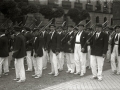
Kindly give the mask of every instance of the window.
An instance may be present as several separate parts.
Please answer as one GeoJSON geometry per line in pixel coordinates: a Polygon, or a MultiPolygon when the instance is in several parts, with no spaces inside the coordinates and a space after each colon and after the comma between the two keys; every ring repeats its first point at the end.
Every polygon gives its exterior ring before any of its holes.
{"type": "Polygon", "coordinates": [[[106,16],[105,18],[104,16],[104,22],[108,21],[107,20],[106,16]]]}
{"type": "Polygon", "coordinates": [[[99,23],[99,16],[97,16],[96,19],[96,23],[99,23]]]}

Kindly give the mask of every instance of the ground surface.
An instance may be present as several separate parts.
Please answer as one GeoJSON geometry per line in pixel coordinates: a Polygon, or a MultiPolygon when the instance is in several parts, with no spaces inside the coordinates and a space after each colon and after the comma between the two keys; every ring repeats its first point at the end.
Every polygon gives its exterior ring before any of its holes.
{"type": "MultiPolygon", "coordinates": [[[[10,73],[9,76],[4,76],[1,78],[0,79],[0,90],[39,90],[47,88],[52,86],[57,85],[68,82],[70,81],[84,78],[90,75],[91,75],[91,70],[87,70],[87,72],[85,76],[83,77],[78,76],[80,75],[68,74],[66,72],[67,68],[65,63],[64,70],[65,71],[60,72],[59,76],[57,77],[51,76],[53,75],[48,75],[48,74],[50,71],[50,65],[48,62],[48,67],[47,69],[43,71],[43,75],[42,78],[36,79],[32,78],[31,75],[35,73],[33,72],[26,72],[26,82],[22,83],[17,83],[14,81],[13,80],[15,77],[15,71],[10,69],[10,73]]],[[[106,63],[105,61],[104,67],[104,71],[109,70],[110,68],[110,63],[106,63]]]]}

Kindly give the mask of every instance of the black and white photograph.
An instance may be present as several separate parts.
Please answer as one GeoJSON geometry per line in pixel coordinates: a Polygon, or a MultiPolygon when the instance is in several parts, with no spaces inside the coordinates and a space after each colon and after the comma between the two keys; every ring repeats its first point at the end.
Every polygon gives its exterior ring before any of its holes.
{"type": "Polygon", "coordinates": [[[120,90],[120,0],[0,0],[0,90],[120,90]]]}

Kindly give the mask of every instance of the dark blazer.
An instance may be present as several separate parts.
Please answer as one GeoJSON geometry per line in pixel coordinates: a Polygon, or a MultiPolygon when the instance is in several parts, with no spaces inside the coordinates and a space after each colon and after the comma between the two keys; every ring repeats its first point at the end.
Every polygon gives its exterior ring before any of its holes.
{"type": "Polygon", "coordinates": [[[65,35],[64,31],[63,33],[62,31],[60,34],[59,32],[60,42],[60,51],[64,51],[64,45],[61,40],[62,40],[65,35]]]}
{"type": "Polygon", "coordinates": [[[37,36],[38,37],[34,37],[33,47],[33,51],[34,50],[38,57],[42,57],[43,55],[43,48],[42,50],[44,41],[43,37],[37,36]],[[36,38],[36,39],[35,40],[35,38],[36,38]]]}
{"type": "Polygon", "coordinates": [[[74,35],[74,32],[70,33],[72,34],[67,34],[66,38],[62,41],[62,42],[64,46],[64,52],[67,53],[74,53],[74,37],[73,39],[74,35]],[[71,44],[69,46],[68,42],[69,40],[71,44]]]}
{"type": "Polygon", "coordinates": [[[8,38],[6,36],[2,36],[1,38],[0,36],[0,57],[5,57],[9,56],[9,51],[8,46],[9,48],[8,43],[8,38]]]}
{"type": "Polygon", "coordinates": [[[98,39],[96,39],[96,34],[92,37],[91,41],[90,45],[91,43],[91,55],[100,56],[102,56],[104,53],[105,55],[108,49],[108,39],[107,34],[106,34],[102,32],[101,32],[98,39]]]}
{"type": "MultiPolygon", "coordinates": [[[[83,30],[80,38],[81,49],[84,48],[85,49],[83,53],[87,53],[87,46],[85,45],[87,40],[88,34],[84,31],[83,30]]],[[[74,43],[75,45],[76,40],[76,36],[75,35],[74,43]]],[[[80,32],[76,33],[77,36],[78,33],[80,32]]]]}
{"type": "Polygon", "coordinates": [[[14,51],[13,56],[15,58],[22,58],[26,56],[26,42],[25,44],[26,40],[25,37],[21,34],[20,34],[16,36],[14,40],[14,43],[13,48],[14,46],[13,51],[14,51]]]}
{"type": "MultiPolygon", "coordinates": [[[[114,39],[115,39],[115,35],[114,35],[112,40],[111,47],[111,52],[112,54],[113,50],[115,44],[114,39]]],[[[118,54],[120,54],[120,39],[119,37],[118,46],[118,54]]]]}
{"type": "Polygon", "coordinates": [[[50,34],[48,38],[49,38],[48,41],[48,48],[53,51],[53,53],[59,52],[60,50],[60,38],[57,32],[55,31],[51,40],[51,37],[52,33],[50,34]]]}
{"type": "Polygon", "coordinates": [[[30,32],[29,32],[25,34],[26,42],[26,49],[27,51],[31,51],[32,50],[32,46],[34,38],[33,34],[30,32]]]}

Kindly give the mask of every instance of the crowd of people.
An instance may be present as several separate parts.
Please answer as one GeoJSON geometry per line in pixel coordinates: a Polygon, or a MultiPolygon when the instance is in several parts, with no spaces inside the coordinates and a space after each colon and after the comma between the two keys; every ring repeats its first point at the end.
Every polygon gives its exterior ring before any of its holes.
{"type": "Polygon", "coordinates": [[[33,71],[34,69],[34,74],[31,76],[37,79],[41,77],[42,77],[42,71],[48,67],[47,63],[49,59],[51,66],[51,70],[50,75],[58,76],[59,74],[64,68],[63,67],[66,59],[67,69],[66,73],[69,73],[82,76],[86,75],[86,67],[87,67],[92,70],[92,75],[91,79],[97,79],[100,81],[104,80],[103,79],[102,74],[104,62],[105,59],[109,60],[111,64],[112,73],[115,74],[120,74],[120,38],[119,40],[120,34],[120,26],[116,26],[113,28],[108,28],[110,27],[103,28],[103,24],[96,24],[94,29],[92,28],[86,28],[83,23],[76,26],[78,27],[74,27],[71,25],[66,29],[65,29],[61,26],[56,27],[54,24],[50,24],[48,30],[35,27],[34,29],[30,29],[29,27],[24,27],[14,26],[14,32],[6,34],[6,29],[2,28],[0,30],[0,78],[4,75],[8,75],[9,73],[9,66],[14,62],[16,78],[14,80],[17,82],[25,82],[26,78],[25,71],[33,71]],[[26,57],[27,66],[27,70],[25,70],[24,65],[24,61],[26,57]],[[9,52],[13,54],[9,56],[12,56],[13,60],[8,60],[9,52]],[[117,67],[116,64],[116,59],[117,61],[117,67]]]}

